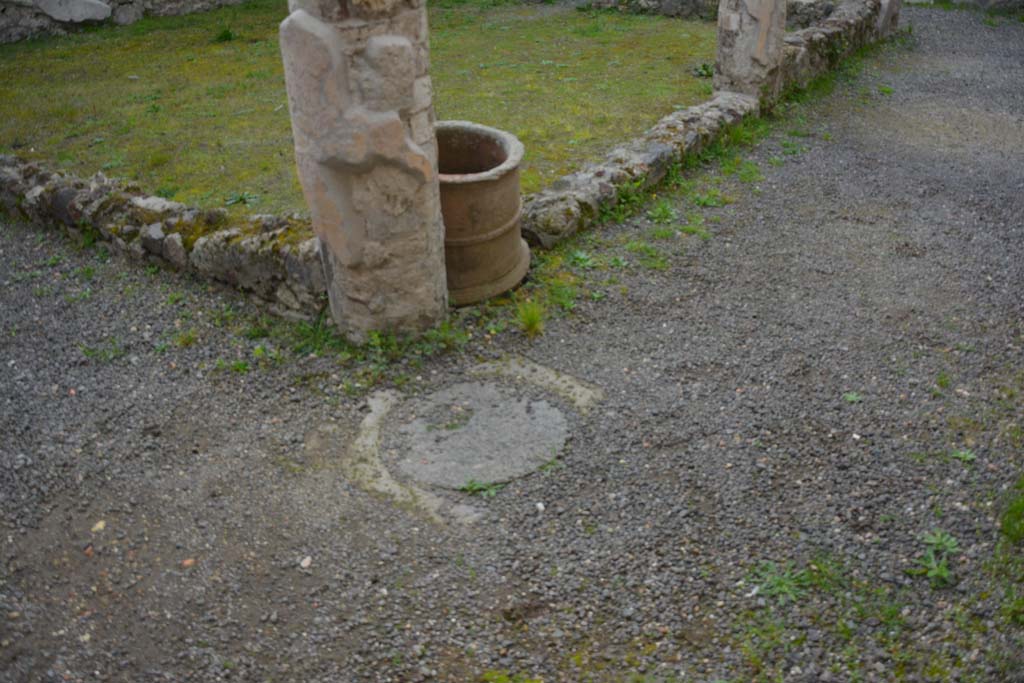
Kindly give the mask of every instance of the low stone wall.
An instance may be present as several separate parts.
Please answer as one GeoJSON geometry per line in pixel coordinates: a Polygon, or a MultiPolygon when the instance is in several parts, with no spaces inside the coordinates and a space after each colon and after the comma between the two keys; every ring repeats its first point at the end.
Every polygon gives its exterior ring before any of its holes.
{"type": "Polygon", "coordinates": [[[221,6],[239,4],[244,0],[0,0],[0,44],[13,42],[41,35],[63,35],[83,25],[101,23],[131,24],[148,15],[156,16],[177,15],[213,9],[221,6]]]}
{"type": "MultiPolygon", "coordinates": [[[[718,9],[718,2],[714,0],[582,0],[578,5],[598,9],[616,9],[630,13],[663,15],[671,17],[715,19],[718,9]]],[[[787,27],[791,29],[805,28],[826,18],[836,6],[832,0],[787,0],[787,27]]],[[[978,0],[997,2],[1024,2],[1024,0],[978,0]]]]}
{"type": "MultiPolygon", "coordinates": [[[[1012,13],[1024,11],[1024,0],[952,0],[953,5],[961,9],[977,9],[988,12],[999,13],[1012,13]]],[[[905,0],[910,4],[918,6],[926,7],[938,4],[935,0],[905,0]]]]}
{"type": "Polygon", "coordinates": [[[599,9],[618,9],[626,12],[642,14],[654,14],[672,17],[714,19],[716,15],[718,6],[717,0],[583,0],[578,6],[599,9]]]}
{"type": "MultiPolygon", "coordinates": [[[[116,250],[134,259],[161,261],[237,287],[270,306],[270,311],[286,317],[310,318],[326,304],[326,283],[318,245],[307,220],[297,217],[254,216],[232,224],[224,210],[199,210],[142,193],[137,186],[115,182],[100,174],[87,181],[46,171],[35,164],[0,155],[0,206],[12,215],[41,225],[57,225],[74,235],[93,229],[116,250]]],[[[752,96],[719,91],[710,101],[671,113],[640,137],[611,151],[604,160],[560,179],[546,189],[524,199],[523,233],[533,244],[549,247],[598,222],[603,209],[615,206],[622,188],[641,186],[651,188],[661,181],[672,164],[701,151],[727,128],[771,105],[752,96]]],[[[829,70],[851,52],[892,32],[898,19],[899,0],[846,0],[818,24],[786,35],[781,73],[784,89],[802,87],[829,70]]]]}
{"type": "Polygon", "coordinates": [[[88,180],[46,171],[35,164],[0,155],[0,208],[11,216],[42,225],[58,227],[77,239],[91,232],[107,242],[113,251],[139,261],[161,262],[239,288],[270,308],[271,312],[289,318],[308,319],[317,315],[325,304],[326,287],[317,238],[311,236],[309,221],[296,216],[258,215],[232,222],[224,209],[201,210],[142,193],[137,186],[110,180],[100,173],[88,180]]]}

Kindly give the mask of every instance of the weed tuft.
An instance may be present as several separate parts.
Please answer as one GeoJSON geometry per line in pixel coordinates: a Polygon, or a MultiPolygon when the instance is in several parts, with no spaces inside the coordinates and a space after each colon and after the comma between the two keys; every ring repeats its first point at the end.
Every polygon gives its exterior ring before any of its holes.
{"type": "Polygon", "coordinates": [[[776,598],[780,603],[795,602],[802,598],[810,582],[810,576],[806,570],[795,570],[792,563],[780,565],[770,561],[766,561],[759,564],[752,574],[751,579],[760,594],[768,598],[776,598]]]}
{"type": "Polygon", "coordinates": [[[458,489],[470,495],[488,498],[493,498],[506,485],[498,483],[492,483],[488,484],[471,479],[458,489]]]}
{"type": "Polygon", "coordinates": [[[527,337],[532,338],[536,337],[543,333],[544,327],[544,321],[546,312],[544,306],[538,302],[527,300],[517,304],[515,314],[517,323],[520,329],[527,337]]]}

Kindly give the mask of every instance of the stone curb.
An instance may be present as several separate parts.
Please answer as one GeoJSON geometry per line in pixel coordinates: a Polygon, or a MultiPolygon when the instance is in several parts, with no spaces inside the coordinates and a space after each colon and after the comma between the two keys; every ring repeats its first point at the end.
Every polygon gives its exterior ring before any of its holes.
{"type": "Polygon", "coordinates": [[[310,234],[309,221],[296,216],[255,215],[232,224],[225,209],[201,210],[142,193],[137,186],[114,181],[99,173],[87,180],[49,171],[11,156],[0,156],[0,204],[10,215],[40,225],[56,225],[77,239],[91,233],[104,239],[113,251],[140,261],[160,262],[236,287],[269,306],[271,312],[287,318],[310,319],[319,314],[326,302],[326,286],[316,237],[296,241],[294,234],[310,234]]]}
{"type": "MultiPolygon", "coordinates": [[[[326,285],[317,237],[295,240],[295,233],[309,234],[309,220],[296,216],[255,215],[231,225],[224,209],[201,210],[142,193],[138,186],[114,181],[99,173],[87,180],[52,172],[12,156],[0,156],[0,204],[11,215],[41,225],[56,225],[77,238],[90,231],[105,239],[113,250],[139,260],[158,261],[238,288],[269,307],[271,313],[293,319],[309,319],[319,314],[326,302],[326,285]]],[[[548,188],[524,199],[522,233],[534,244],[549,248],[599,221],[602,210],[615,206],[621,190],[629,186],[654,187],[663,179],[671,165],[703,150],[730,126],[761,110],[763,104],[752,96],[720,91],[709,101],[668,114],[642,136],[609,152],[604,161],[558,179],[548,188]]],[[[782,70],[783,90],[801,87],[832,68],[853,51],[889,34],[895,25],[899,1],[864,0],[846,0],[819,24],[786,35],[782,70]]]]}

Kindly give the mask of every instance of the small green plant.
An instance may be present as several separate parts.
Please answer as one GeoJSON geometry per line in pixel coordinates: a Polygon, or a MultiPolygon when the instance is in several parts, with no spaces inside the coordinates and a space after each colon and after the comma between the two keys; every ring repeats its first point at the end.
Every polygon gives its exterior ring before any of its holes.
{"type": "Polygon", "coordinates": [[[929,581],[932,588],[942,588],[955,584],[955,579],[949,567],[949,558],[960,552],[958,541],[953,536],[942,530],[936,530],[925,534],[922,539],[927,548],[923,555],[916,560],[916,566],[906,570],[907,574],[912,575],[925,576],[929,581]]]}
{"type": "Polygon", "coordinates": [[[79,348],[83,354],[88,358],[102,362],[110,362],[125,355],[126,352],[123,346],[120,345],[116,339],[112,338],[107,340],[104,344],[94,347],[87,346],[83,344],[79,344],[79,348]]]}
{"type": "Polygon", "coordinates": [[[221,308],[215,311],[212,316],[212,321],[215,326],[220,327],[224,327],[234,321],[238,315],[238,311],[230,304],[224,304],[221,308]]]}
{"type": "Polygon", "coordinates": [[[269,324],[266,320],[261,318],[242,331],[242,336],[249,340],[256,340],[265,338],[270,335],[269,324]]]}
{"type": "Polygon", "coordinates": [[[222,43],[234,41],[238,36],[229,26],[225,26],[216,34],[213,40],[214,43],[222,43]]]}
{"type": "Polygon", "coordinates": [[[705,227],[705,222],[702,216],[698,213],[694,213],[688,216],[688,222],[679,228],[682,233],[697,236],[704,240],[710,239],[711,235],[705,227]]]}
{"type": "Polygon", "coordinates": [[[89,300],[92,296],[92,290],[88,287],[76,293],[65,295],[65,300],[70,303],[74,303],[89,300]]]}
{"type": "Polygon", "coordinates": [[[957,554],[960,550],[957,539],[947,532],[943,530],[937,530],[924,534],[923,541],[926,545],[937,553],[941,553],[946,555],[957,554]]]}
{"type": "Polygon", "coordinates": [[[577,288],[570,283],[558,281],[552,281],[548,287],[548,294],[550,301],[562,310],[569,313],[575,309],[578,292],[577,288]]]}
{"type": "Polygon", "coordinates": [[[238,204],[249,206],[257,203],[259,199],[258,195],[244,191],[229,194],[224,200],[226,206],[232,206],[238,204]]]}
{"type": "Polygon", "coordinates": [[[945,372],[943,371],[938,374],[935,382],[937,387],[941,389],[948,389],[951,384],[951,377],[945,372]]]}
{"type": "Polygon", "coordinates": [[[791,156],[799,155],[808,149],[804,146],[792,140],[783,140],[780,144],[783,154],[791,156]]]}
{"type": "Polygon", "coordinates": [[[743,162],[740,166],[737,175],[738,179],[742,182],[747,183],[754,183],[763,181],[764,177],[760,169],[756,163],[748,160],[743,162]]]}
{"type": "Polygon", "coordinates": [[[602,206],[600,212],[602,222],[614,221],[620,222],[636,213],[641,206],[645,197],[644,178],[625,181],[618,189],[614,204],[602,206]]]}
{"type": "Polygon", "coordinates": [[[1020,477],[1014,488],[1014,493],[1000,519],[1000,530],[1012,544],[1019,544],[1024,542],[1024,477],[1020,477]]]}
{"type": "Polygon", "coordinates": [[[879,93],[886,96],[890,96],[894,93],[894,89],[889,86],[882,85],[878,87],[879,93]]]}
{"type": "Polygon", "coordinates": [[[94,278],[95,274],[95,267],[87,265],[77,269],[76,273],[82,280],[86,281],[90,281],[94,278]]]}
{"type": "Polygon", "coordinates": [[[303,321],[296,324],[292,331],[293,342],[292,349],[295,353],[302,355],[321,355],[326,351],[343,351],[345,346],[343,341],[338,337],[327,318],[326,313],[321,313],[313,323],[303,321]]]}
{"type": "Polygon", "coordinates": [[[198,338],[196,331],[193,329],[187,329],[176,334],[173,340],[175,345],[180,348],[187,348],[195,344],[198,338]]]}
{"type": "Polygon", "coordinates": [[[60,254],[54,254],[46,260],[45,265],[50,267],[54,267],[58,265],[62,262],[63,258],[60,254]]]}
{"type": "Polygon", "coordinates": [[[795,602],[801,598],[810,582],[810,577],[805,570],[796,571],[791,562],[781,566],[773,562],[767,561],[759,564],[752,574],[751,579],[760,594],[768,598],[776,598],[780,603],[795,602]]]}
{"type": "Polygon", "coordinates": [[[953,577],[948,565],[948,557],[937,555],[934,550],[928,549],[923,556],[916,561],[918,567],[912,569],[908,569],[907,573],[913,575],[924,575],[928,580],[933,588],[940,588],[948,586],[953,583],[953,577]]]}
{"type": "Polygon", "coordinates": [[[493,498],[504,486],[504,484],[496,483],[487,484],[471,479],[458,489],[470,495],[488,498],[493,498]]]}
{"type": "Polygon", "coordinates": [[[249,372],[250,368],[250,364],[246,361],[242,360],[237,360],[230,364],[231,371],[238,374],[243,374],[249,372]]]}
{"type": "Polygon", "coordinates": [[[743,161],[741,156],[738,153],[724,158],[720,161],[720,169],[723,174],[731,176],[737,174],[743,161]]]}
{"type": "Polygon", "coordinates": [[[720,189],[716,188],[710,188],[702,193],[697,193],[693,195],[693,201],[695,205],[706,208],[715,207],[721,207],[731,203],[731,199],[722,193],[720,189]]]}
{"type": "Polygon", "coordinates": [[[543,333],[544,327],[544,322],[546,311],[543,305],[536,301],[526,300],[518,303],[516,307],[516,321],[521,331],[529,338],[533,338],[543,333]]]}
{"type": "Polygon", "coordinates": [[[653,240],[669,240],[677,237],[678,233],[675,228],[665,226],[652,229],[647,234],[648,237],[653,240]]]}
{"type": "Polygon", "coordinates": [[[853,404],[859,403],[863,401],[863,397],[859,393],[855,392],[848,392],[843,394],[842,398],[847,402],[853,404]]]}
{"type": "Polygon", "coordinates": [[[647,212],[647,217],[655,223],[664,224],[671,223],[677,219],[677,212],[672,206],[668,199],[662,198],[647,212]]]}
{"type": "Polygon", "coordinates": [[[262,365],[279,362],[282,360],[282,355],[277,349],[269,349],[262,345],[257,345],[252,352],[253,358],[262,365]]]}
{"type": "Polygon", "coordinates": [[[587,269],[591,269],[595,267],[596,263],[593,257],[583,250],[574,250],[569,255],[568,260],[571,265],[580,268],[587,269]]]}
{"type": "Polygon", "coordinates": [[[160,272],[160,267],[155,264],[151,264],[146,267],[144,271],[147,276],[154,277],[160,272]]]}
{"type": "Polygon", "coordinates": [[[976,459],[976,455],[971,449],[956,449],[950,455],[950,457],[964,463],[973,463],[976,459]]]}
{"type": "Polygon", "coordinates": [[[632,240],[625,245],[626,250],[639,256],[640,265],[651,270],[665,270],[668,266],[668,261],[658,248],[641,240],[632,240]]]}
{"type": "Polygon", "coordinates": [[[712,78],[714,75],[714,65],[703,61],[702,63],[692,68],[690,73],[699,78],[712,78]]]}
{"type": "Polygon", "coordinates": [[[176,305],[181,302],[184,298],[184,294],[180,292],[173,292],[168,295],[167,303],[170,305],[176,305]]]}
{"type": "Polygon", "coordinates": [[[540,466],[539,471],[544,474],[548,474],[561,469],[564,467],[564,463],[556,457],[554,457],[540,466]]]}

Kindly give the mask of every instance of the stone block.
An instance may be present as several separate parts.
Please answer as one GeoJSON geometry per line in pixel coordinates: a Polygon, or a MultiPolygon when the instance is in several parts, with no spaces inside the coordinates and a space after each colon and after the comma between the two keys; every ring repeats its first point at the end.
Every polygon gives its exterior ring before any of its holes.
{"type": "Polygon", "coordinates": [[[757,96],[770,102],[779,96],[782,88],[781,81],[782,47],[785,34],[786,12],[786,0],[721,0],[718,15],[718,40],[714,82],[716,90],[728,91],[757,96]]]}
{"type": "Polygon", "coordinates": [[[171,233],[165,237],[163,245],[163,254],[164,258],[176,267],[183,270],[188,267],[188,253],[184,246],[182,238],[179,233],[171,233]]]}
{"type": "Polygon", "coordinates": [[[35,6],[41,11],[57,21],[71,23],[80,23],[90,21],[102,21],[111,16],[111,6],[99,0],[35,0],[35,6]]]}
{"type": "Polygon", "coordinates": [[[117,6],[113,11],[113,22],[119,25],[125,25],[137,22],[144,16],[144,6],[140,3],[125,3],[117,6]]]}
{"type": "Polygon", "coordinates": [[[163,256],[163,245],[165,237],[161,223],[153,223],[142,228],[139,235],[139,240],[144,248],[150,253],[159,256],[163,256]]]}
{"type": "Polygon", "coordinates": [[[375,111],[388,111],[412,108],[415,74],[415,67],[413,47],[409,40],[401,36],[386,35],[372,37],[367,43],[366,49],[358,71],[359,84],[363,100],[367,107],[375,111]]]}

